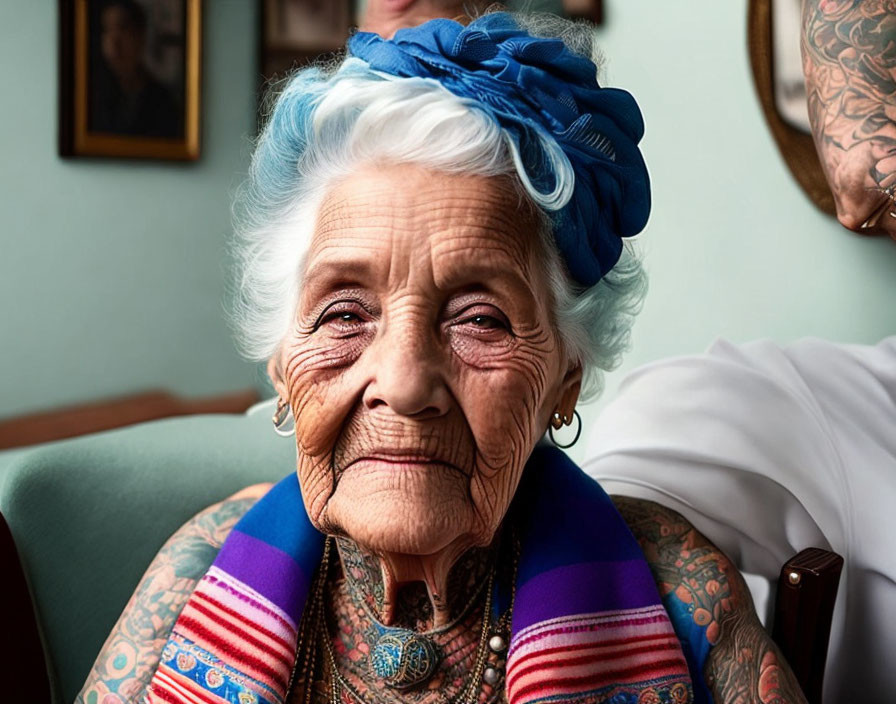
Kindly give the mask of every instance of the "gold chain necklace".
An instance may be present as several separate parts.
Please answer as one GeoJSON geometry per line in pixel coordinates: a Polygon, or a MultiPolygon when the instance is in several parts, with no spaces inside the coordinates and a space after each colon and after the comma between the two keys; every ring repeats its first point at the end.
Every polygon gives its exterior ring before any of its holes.
{"type": "Polygon", "coordinates": [[[319,632],[319,626],[323,619],[323,609],[324,605],[323,592],[327,579],[330,556],[332,549],[332,539],[328,536],[325,540],[323,553],[314,584],[313,592],[306,606],[306,612],[302,617],[297,639],[297,649],[296,658],[286,690],[284,701],[289,703],[299,666],[299,654],[303,654],[301,667],[302,675],[302,680],[305,684],[303,704],[311,704],[312,692],[312,677],[316,666],[315,657],[317,652],[316,637],[319,632]]]}

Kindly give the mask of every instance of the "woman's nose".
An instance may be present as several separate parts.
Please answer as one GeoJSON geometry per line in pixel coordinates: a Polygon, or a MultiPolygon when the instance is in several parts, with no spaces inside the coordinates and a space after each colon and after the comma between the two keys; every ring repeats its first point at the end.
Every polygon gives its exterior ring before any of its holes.
{"type": "Polygon", "coordinates": [[[371,380],[366,389],[362,399],[369,409],[387,408],[399,415],[423,418],[443,416],[448,411],[451,397],[446,382],[441,352],[433,331],[424,325],[405,324],[400,326],[393,325],[380,330],[369,358],[372,368],[371,380]]]}

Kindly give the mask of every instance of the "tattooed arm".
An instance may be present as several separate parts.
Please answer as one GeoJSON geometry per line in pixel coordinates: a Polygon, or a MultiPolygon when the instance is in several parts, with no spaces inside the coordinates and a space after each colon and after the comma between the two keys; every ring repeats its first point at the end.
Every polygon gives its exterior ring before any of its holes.
{"type": "Polygon", "coordinates": [[[665,602],[675,597],[686,606],[689,616],[697,626],[705,628],[705,636],[711,647],[704,665],[704,678],[716,704],[781,704],[804,703],[805,699],[792,672],[756,615],[751,596],[741,575],[727,557],[678,513],[650,501],[614,496],[613,501],[641,546],[665,602]]]}
{"type": "Polygon", "coordinates": [[[248,488],[204,510],[179,529],[163,546],[147,570],[105,643],[77,699],[76,704],[105,704],[142,701],[143,693],[158,665],[162,649],[180,612],[197,583],[213,561],[225,538],[236,522],[268,489],[269,485],[260,484],[248,488]]]}
{"type": "Polygon", "coordinates": [[[839,221],[851,230],[874,234],[887,233],[896,239],[896,219],[889,214],[896,203],[896,0],[803,0],[802,41],[803,66],[806,79],[810,120],[817,148],[836,202],[839,221]]]}

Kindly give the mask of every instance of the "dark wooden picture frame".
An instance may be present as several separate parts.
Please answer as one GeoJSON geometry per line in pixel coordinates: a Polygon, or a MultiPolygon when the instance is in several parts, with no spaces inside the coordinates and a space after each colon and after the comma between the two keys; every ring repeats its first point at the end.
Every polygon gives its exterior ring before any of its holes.
{"type": "Polygon", "coordinates": [[[602,0],[562,0],[563,10],[567,17],[574,19],[584,19],[594,24],[599,25],[603,23],[604,19],[604,9],[602,0]]]}
{"type": "Polygon", "coordinates": [[[775,97],[775,63],[772,18],[772,0],[748,0],[748,46],[755,87],[767,122],[780,152],[793,176],[813,203],[821,210],[830,215],[836,215],[835,203],[818,156],[812,136],[795,127],[783,118],[778,109],[775,97]]]}
{"type": "Polygon", "coordinates": [[[61,155],[67,157],[110,157],[179,160],[196,160],[200,155],[201,0],[59,0],[60,24],[59,63],[60,75],[59,146],[61,155]]]}
{"type": "Polygon", "coordinates": [[[319,57],[341,51],[355,22],[354,0],[344,0],[259,0],[261,4],[260,51],[260,71],[263,83],[267,84],[284,76],[291,70],[307,64],[319,57]]]}

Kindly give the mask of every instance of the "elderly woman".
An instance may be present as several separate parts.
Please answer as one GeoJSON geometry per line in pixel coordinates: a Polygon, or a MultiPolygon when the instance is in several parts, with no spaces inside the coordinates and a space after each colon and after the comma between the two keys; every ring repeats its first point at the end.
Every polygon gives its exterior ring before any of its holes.
{"type": "Polygon", "coordinates": [[[245,197],[239,319],[249,354],[265,360],[279,399],[274,428],[297,442],[297,471],[273,487],[254,487],[205,511],[174,535],[153,563],[102,651],[81,696],[85,702],[328,702],[349,704],[579,701],[584,702],[801,701],[790,672],[759,624],[742,581],[729,562],[677,515],[651,504],[619,499],[623,518],[604,493],[557,449],[538,441],[576,422],[579,393],[597,391],[600,371],[616,362],[645,285],[641,269],[621,240],[642,230],[650,210],[647,173],[637,145],[643,131],[640,112],[629,93],[597,85],[589,27],[562,25],[563,41],[527,29],[529,20],[497,12],[467,24],[441,19],[398,32],[390,42],[368,32],[354,35],[341,65],[296,73],[280,95],[256,151],[245,197]]]}

